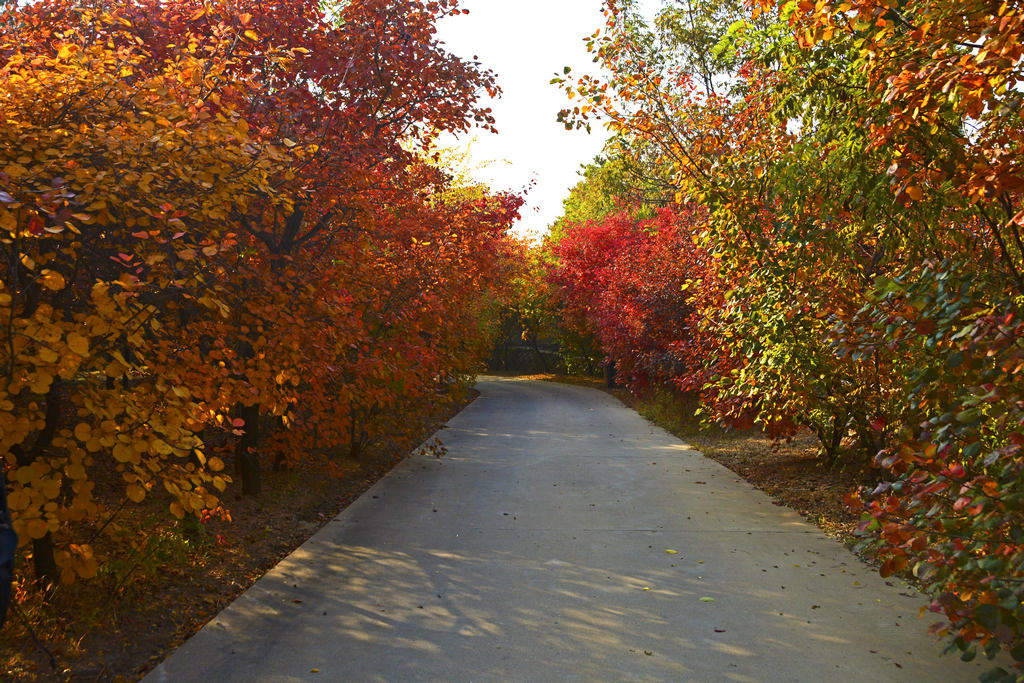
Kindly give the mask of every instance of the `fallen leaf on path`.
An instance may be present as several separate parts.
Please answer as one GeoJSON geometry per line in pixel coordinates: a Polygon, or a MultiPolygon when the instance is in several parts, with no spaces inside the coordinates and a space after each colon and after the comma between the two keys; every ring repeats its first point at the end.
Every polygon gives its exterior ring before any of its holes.
{"type": "Polygon", "coordinates": [[[714,598],[710,597],[701,597],[700,600],[702,602],[714,602],[715,600],[714,598]]]}

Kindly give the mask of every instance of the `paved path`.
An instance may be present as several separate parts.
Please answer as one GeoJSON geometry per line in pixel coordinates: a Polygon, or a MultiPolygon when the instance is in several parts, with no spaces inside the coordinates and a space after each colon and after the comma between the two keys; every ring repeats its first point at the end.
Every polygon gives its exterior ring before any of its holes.
{"type": "Polygon", "coordinates": [[[863,681],[970,681],[988,666],[937,655],[940,649],[917,616],[924,599],[901,585],[890,585],[803,520],[600,391],[558,384],[485,378],[477,385],[483,393],[440,434],[450,451],[442,460],[421,455],[408,459],[250,589],[152,673],[148,681],[528,680],[863,681]]]}

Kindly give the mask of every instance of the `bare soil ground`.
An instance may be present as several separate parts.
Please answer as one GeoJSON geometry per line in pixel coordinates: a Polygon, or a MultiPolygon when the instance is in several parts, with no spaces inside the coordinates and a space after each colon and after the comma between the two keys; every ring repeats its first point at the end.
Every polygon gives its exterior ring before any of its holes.
{"type": "MultiPolygon", "coordinates": [[[[143,550],[108,563],[96,579],[60,588],[48,606],[21,581],[16,590],[17,605],[0,634],[0,681],[133,681],[141,677],[270,569],[347,506],[410,453],[406,451],[375,454],[359,463],[350,463],[342,477],[334,477],[317,468],[264,472],[261,495],[242,497],[233,482],[222,497],[232,516],[231,522],[214,519],[204,523],[174,521],[157,500],[123,510],[118,520],[123,534],[147,539],[143,550]]],[[[464,404],[437,414],[432,426],[421,436],[425,439],[479,394],[475,391],[464,404]]],[[[22,564],[15,572],[23,575],[31,570],[22,564]]],[[[123,546],[130,546],[131,538],[123,538],[123,546]]]]}

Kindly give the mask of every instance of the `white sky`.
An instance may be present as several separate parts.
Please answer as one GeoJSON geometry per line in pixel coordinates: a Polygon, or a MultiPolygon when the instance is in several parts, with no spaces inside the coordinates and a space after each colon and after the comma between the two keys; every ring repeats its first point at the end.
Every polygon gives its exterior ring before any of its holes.
{"type": "MultiPolygon", "coordinates": [[[[477,131],[470,148],[472,166],[493,162],[471,174],[496,190],[521,190],[535,180],[521,213],[523,217],[516,229],[520,234],[540,235],[562,214],[562,201],[578,180],[577,171],[601,151],[607,133],[598,125],[589,136],[585,130],[567,131],[556,120],[557,112],[571,103],[562,91],[548,81],[565,66],[572,66],[574,74],[594,71],[595,67],[587,53],[584,38],[603,25],[600,0],[463,0],[462,5],[470,14],[441,20],[438,35],[449,51],[467,60],[477,55],[483,67],[495,71],[503,92],[500,99],[491,101],[499,135],[477,131]]],[[[466,137],[456,142],[449,138],[441,144],[456,145],[468,143],[466,137]]]]}

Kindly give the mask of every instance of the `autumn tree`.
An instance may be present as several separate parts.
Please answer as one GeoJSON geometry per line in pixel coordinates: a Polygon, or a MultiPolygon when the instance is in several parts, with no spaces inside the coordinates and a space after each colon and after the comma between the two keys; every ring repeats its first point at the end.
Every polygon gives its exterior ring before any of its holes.
{"type": "Polygon", "coordinates": [[[0,294],[4,330],[0,444],[7,457],[15,529],[23,539],[33,541],[37,574],[48,581],[95,574],[97,565],[89,546],[70,544],[54,559],[52,535],[64,524],[97,520],[102,513],[93,496],[90,468],[110,465],[123,473],[126,498],[139,501],[158,483],[172,494],[172,508],[179,514],[217,507],[213,490],[224,486],[219,459],[206,460],[195,430],[203,408],[177,380],[176,363],[184,333],[177,309],[182,298],[204,298],[207,311],[224,305],[205,291],[211,258],[234,245],[232,234],[205,226],[220,226],[229,205],[255,190],[270,193],[270,161],[252,156],[245,126],[237,111],[217,101],[234,87],[224,65],[187,53],[169,60],[160,71],[127,81],[143,59],[138,51],[91,41],[90,32],[119,32],[123,24],[108,16],[82,15],[82,27],[68,31],[35,54],[25,53],[12,35],[3,49],[6,110],[0,247],[4,254],[0,294]],[[214,187],[204,181],[212,174],[228,179],[214,187]]]}
{"type": "Polygon", "coordinates": [[[978,642],[989,655],[1004,646],[1020,659],[1018,513],[1020,421],[1014,377],[1020,366],[1021,228],[1019,148],[1020,16],[1011,5],[864,2],[760,3],[715,34],[700,5],[667,4],[655,32],[643,28],[629,2],[607,2],[605,28],[589,39],[596,57],[609,74],[564,81],[576,105],[562,114],[570,126],[585,126],[598,116],[617,132],[622,153],[661,165],[679,196],[708,210],[699,245],[711,253],[723,296],[704,299],[703,318],[718,329],[725,372],[708,374],[703,393],[720,401],[711,412],[721,419],[749,411],[766,427],[806,426],[817,434],[827,455],[871,459],[892,479],[860,497],[886,573],[908,569],[927,582],[936,597],[930,609],[947,617],[941,631],[969,658],[978,642]],[[714,43],[710,56],[733,76],[719,87],[693,48],[714,43]]]}
{"type": "Polygon", "coordinates": [[[327,468],[379,441],[407,444],[433,410],[473,373],[489,345],[485,315],[508,253],[505,234],[522,200],[481,190],[470,201],[426,151],[435,135],[494,123],[478,98],[495,91],[492,75],[443,51],[434,37],[434,20],[459,11],[456,4],[370,0],[341,3],[325,15],[316,3],[288,2],[271,7],[217,3],[69,3],[56,0],[6,10],[3,36],[5,151],[0,180],[2,366],[0,440],[17,532],[32,545],[36,574],[49,584],[95,575],[100,557],[80,538],[100,535],[123,504],[108,511],[94,494],[94,472],[112,468],[124,482],[124,504],[151,496],[164,498],[174,516],[205,515],[220,509],[216,494],[231,481],[221,470],[233,459],[246,493],[259,491],[261,462],[273,452],[279,465],[319,462],[327,468]]]}

